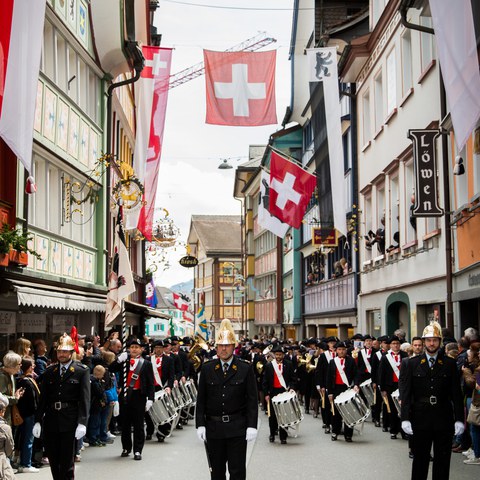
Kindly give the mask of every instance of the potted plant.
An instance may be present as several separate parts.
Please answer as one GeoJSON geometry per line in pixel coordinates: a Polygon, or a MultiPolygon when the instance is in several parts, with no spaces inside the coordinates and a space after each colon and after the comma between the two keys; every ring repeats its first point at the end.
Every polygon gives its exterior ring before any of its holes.
{"type": "Polygon", "coordinates": [[[41,256],[33,249],[29,248],[28,243],[34,238],[27,232],[21,231],[17,229],[14,232],[12,244],[12,249],[10,252],[10,261],[16,264],[25,266],[28,265],[28,253],[32,254],[32,255],[41,260],[41,256]]]}
{"type": "Polygon", "coordinates": [[[11,248],[13,237],[13,232],[8,224],[4,223],[0,231],[0,266],[8,266],[9,260],[9,252],[11,248]]]}

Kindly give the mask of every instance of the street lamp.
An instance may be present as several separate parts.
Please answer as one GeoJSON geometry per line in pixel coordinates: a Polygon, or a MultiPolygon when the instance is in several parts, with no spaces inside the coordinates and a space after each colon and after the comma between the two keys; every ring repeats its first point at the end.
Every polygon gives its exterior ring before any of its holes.
{"type": "Polygon", "coordinates": [[[228,169],[232,169],[234,167],[228,163],[228,159],[223,159],[222,163],[218,166],[218,169],[224,170],[228,169]]]}

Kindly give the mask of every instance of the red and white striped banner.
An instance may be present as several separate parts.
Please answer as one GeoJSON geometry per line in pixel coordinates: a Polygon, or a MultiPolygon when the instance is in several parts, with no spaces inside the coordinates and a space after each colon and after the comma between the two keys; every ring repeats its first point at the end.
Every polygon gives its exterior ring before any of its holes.
{"type": "Polygon", "coordinates": [[[24,165],[28,172],[32,172],[32,150],[34,117],[45,13],[46,0],[1,0],[0,5],[0,136],[24,165]]]}

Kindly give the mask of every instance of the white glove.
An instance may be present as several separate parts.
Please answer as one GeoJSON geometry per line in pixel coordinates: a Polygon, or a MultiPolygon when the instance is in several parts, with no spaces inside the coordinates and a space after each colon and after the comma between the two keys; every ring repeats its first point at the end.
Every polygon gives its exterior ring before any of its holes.
{"type": "Polygon", "coordinates": [[[113,415],[114,417],[118,417],[120,413],[120,410],[119,403],[117,400],[114,404],[113,411],[113,415]]]}
{"type": "Polygon", "coordinates": [[[34,424],[32,432],[34,437],[36,438],[40,438],[41,434],[41,424],[38,422],[34,424]]]}
{"type": "Polygon", "coordinates": [[[249,427],[246,431],[246,441],[249,442],[253,441],[256,439],[257,435],[257,429],[249,427]]]}
{"type": "Polygon", "coordinates": [[[145,412],[148,412],[151,407],[152,407],[153,403],[153,401],[152,400],[148,400],[146,401],[145,412]]]}
{"type": "Polygon", "coordinates": [[[402,421],[401,426],[402,430],[408,435],[413,435],[413,431],[412,429],[411,422],[409,421],[402,421]]]}
{"type": "Polygon", "coordinates": [[[128,353],[127,352],[123,352],[117,356],[117,362],[122,363],[126,361],[128,357],[128,353]]]}
{"type": "Polygon", "coordinates": [[[81,424],[78,424],[75,433],[75,438],[78,440],[82,438],[86,435],[86,426],[81,424]]]}
{"type": "Polygon", "coordinates": [[[455,428],[454,436],[455,434],[455,436],[463,434],[465,429],[463,422],[459,421],[456,421],[454,426],[455,428]]]}
{"type": "Polygon", "coordinates": [[[197,428],[197,435],[199,439],[200,440],[204,442],[206,441],[206,428],[203,426],[201,426],[197,428]]]}

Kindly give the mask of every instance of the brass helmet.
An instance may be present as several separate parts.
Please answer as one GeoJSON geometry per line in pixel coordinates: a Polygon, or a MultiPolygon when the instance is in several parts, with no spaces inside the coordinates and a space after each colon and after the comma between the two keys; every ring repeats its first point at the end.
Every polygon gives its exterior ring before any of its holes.
{"type": "Polygon", "coordinates": [[[442,331],[441,327],[439,323],[435,321],[432,321],[431,323],[424,328],[422,336],[423,339],[428,338],[437,338],[442,339],[442,331]]]}
{"type": "Polygon", "coordinates": [[[223,319],[221,323],[218,331],[216,337],[216,345],[225,345],[236,344],[236,339],[235,334],[233,328],[229,319],[223,319]]]}
{"type": "Polygon", "coordinates": [[[72,351],[75,349],[75,345],[71,337],[65,333],[60,337],[57,349],[57,350],[68,351],[72,351]]]}

